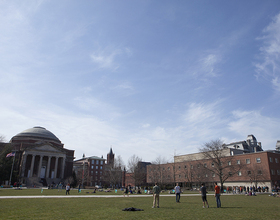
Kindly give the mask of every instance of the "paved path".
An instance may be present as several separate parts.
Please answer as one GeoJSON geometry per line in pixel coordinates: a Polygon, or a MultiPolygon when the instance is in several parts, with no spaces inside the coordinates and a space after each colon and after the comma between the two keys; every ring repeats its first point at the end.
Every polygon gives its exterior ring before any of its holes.
{"type": "MultiPolygon", "coordinates": [[[[62,195],[46,195],[30,196],[26,195],[28,196],[0,196],[0,199],[21,199],[40,198],[94,198],[92,197],[99,198],[124,198],[124,196],[122,195],[62,195]]],[[[130,196],[125,198],[136,197],[152,197],[151,193],[150,195],[128,195],[130,196]]],[[[184,197],[187,196],[202,196],[199,194],[182,194],[180,195],[184,197]]],[[[175,197],[174,193],[170,195],[160,195],[161,197],[163,196],[168,197],[175,197]]],[[[215,194],[208,194],[208,196],[214,195],[215,194]]],[[[223,194],[226,195],[233,195],[231,194],[223,194]]]]}

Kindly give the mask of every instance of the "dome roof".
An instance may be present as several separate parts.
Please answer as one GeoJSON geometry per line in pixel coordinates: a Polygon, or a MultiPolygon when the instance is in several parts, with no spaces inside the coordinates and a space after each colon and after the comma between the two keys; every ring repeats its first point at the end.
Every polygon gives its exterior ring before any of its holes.
{"type": "Polygon", "coordinates": [[[51,132],[42,127],[35,127],[25,130],[18,134],[13,137],[14,138],[33,138],[46,140],[53,141],[60,143],[62,142],[51,132]]]}

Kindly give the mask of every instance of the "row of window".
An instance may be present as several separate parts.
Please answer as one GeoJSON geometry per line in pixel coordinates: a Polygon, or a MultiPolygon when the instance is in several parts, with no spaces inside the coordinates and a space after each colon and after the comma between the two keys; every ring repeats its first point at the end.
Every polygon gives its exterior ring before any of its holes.
{"type": "MultiPolygon", "coordinates": [[[[249,159],[245,159],[246,164],[250,164],[251,162],[251,160],[249,159]]],[[[261,163],[261,158],[256,158],[256,163],[261,163]]],[[[240,160],[236,160],[236,164],[241,164],[241,161],[240,160]]],[[[228,166],[232,165],[232,162],[230,161],[228,161],[227,164],[228,165],[230,165],[228,166]]],[[[212,162],[211,165],[211,167],[214,167],[215,166],[214,162],[212,162]]],[[[270,162],[273,162],[273,158],[269,157],[270,162]]],[[[275,158],[275,163],[278,163],[278,158],[275,158]]],[[[197,168],[200,168],[200,164],[197,164],[197,168]]],[[[190,168],[193,169],[193,165],[190,165],[190,168]]],[[[205,162],[204,167],[207,167],[207,165],[205,162]]],[[[178,166],[179,171],[181,168],[181,166],[178,166]]],[[[187,169],[187,167],[185,164],[184,168],[187,169]]],[[[167,170],[170,170],[170,167],[168,167],[167,170]]],[[[163,169],[164,170],[165,170],[164,166],[163,169]]],[[[153,169],[156,170],[156,168],[153,169]]],[[[222,167],[222,162],[221,165],[222,167]]]]}
{"type": "MultiPolygon", "coordinates": [[[[271,157],[269,157],[269,160],[272,164],[273,162],[273,158],[271,157]]],[[[278,158],[275,158],[275,163],[279,163],[278,160],[278,158]]]]}
{"type": "Polygon", "coordinates": [[[91,160],[91,164],[94,164],[99,165],[97,164],[103,165],[103,160],[99,161],[100,160],[91,160]]]}
{"type": "MultiPolygon", "coordinates": [[[[99,169],[99,167],[102,171],[102,166],[95,166],[95,169],[99,169]]],[[[91,169],[94,169],[94,166],[92,164],[91,169]]]]}
{"type": "MultiPolygon", "coordinates": [[[[93,175],[94,173],[94,171],[91,171],[91,175],[93,175]]],[[[98,171],[95,171],[96,176],[97,174],[98,176],[98,171]]],[[[102,175],[102,171],[100,171],[100,175],[102,175]]]]}
{"type": "MultiPolygon", "coordinates": [[[[262,170],[258,170],[257,173],[257,175],[262,175],[262,170]]],[[[251,171],[247,171],[247,175],[249,176],[253,173],[251,171]]],[[[242,172],[240,171],[237,172],[238,176],[242,176],[242,172]]],[[[272,169],[271,170],[271,174],[274,175],[275,175],[275,171],[272,169]]],[[[277,175],[280,175],[280,170],[277,170],[277,175]]],[[[215,173],[212,173],[212,177],[215,177],[215,173]]],[[[233,173],[229,172],[229,176],[232,176],[232,174],[233,173]]],[[[179,178],[183,177],[179,174],[178,177],[179,178]]],[[[192,179],[194,176],[194,174],[191,174],[192,179]]],[[[208,176],[208,174],[205,174],[206,179],[208,176]]],[[[187,174],[185,174],[185,178],[187,178],[187,174]]],[[[198,175],[198,179],[199,178],[202,176],[198,175]]],[[[170,175],[168,175],[168,178],[170,178],[170,175]]]]}

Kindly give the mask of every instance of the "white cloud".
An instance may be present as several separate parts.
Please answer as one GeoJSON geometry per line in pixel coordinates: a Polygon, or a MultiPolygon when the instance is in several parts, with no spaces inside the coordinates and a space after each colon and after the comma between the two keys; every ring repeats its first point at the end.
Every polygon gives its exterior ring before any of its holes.
{"type": "Polygon", "coordinates": [[[264,34],[262,37],[256,39],[263,41],[263,46],[259,48],[261,53],[259,57],[263,60],[260,62],[255,64],[257,74],[256,76],[258,79],[260,75],[261,76],[265,79],[271,82],[276,91],[280,91],[279,86],[278,77],[280,77],[280,12],[273,20],[273,22],[271,23],[263,30],[264,34]]]}
{"type": "Polygon", "coordinates": [[[92,62],[96,63],[98,66],[98,68],[105,69],[117,70],[119,68],[120,64],[120,63],[117,62],[117,57],[123,55],[131,56],[132,54],[131,50],[128,48],[118,49],[120,48],[114,49],[110,47],[107,47],[103,49],[99,49],[95,51],[90,55],[92,62]]]}
{"type": "Polygon", "coordinates": [[[243,111],[237,110],[232,112],[233,116],[234,116],[234,120],[229,123],[229,130],[243,136],[245,135],[254,134],[256,138],[262,142],[266,143],[266,145],[262,148],[269,149],[274,149],[275,147],[276,139],[279,135],[278,129],[279,130],[280,119],[276,118],[272,118],[265,116],[264,116],[258,111],[243,111]]]}

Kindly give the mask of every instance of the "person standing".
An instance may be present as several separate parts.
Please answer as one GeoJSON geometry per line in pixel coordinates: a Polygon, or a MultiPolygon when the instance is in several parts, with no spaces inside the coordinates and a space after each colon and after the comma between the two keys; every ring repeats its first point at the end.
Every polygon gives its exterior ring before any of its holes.
{"type": "Polygon", "coordinates": [[[217,182],[215,182],[215,195],[214,195],[216,198],[217,208],[220,208],[221,207],[220,194],[220,188],[217,184],[217,182]]]}
{"type": "Polygon", "coordinates": [[[175,189],[176,198],[176,202],[179,203],[180,203],[180,197],[181,189],[178,183],[177,184],[174,189],[175,189]]]}
{"type": "Polygon", "coordinates": [[[159,200],[160,188],[157,184],[156,182],[155,185],[153,188],[153,204],[152,208],[155,208],[157,202],[157,208],[159,208],[159,200]]]}
{"type": "Polygon", "coordinates": [[[68,194],[69,196],[70,192],[70,185],[69,182],[66,186],[66,196],[68,194]]]}
{"type": "Polygon", "coordinates": [[[203,204],[203,208],[205,208],[205,202],[207,204],[207,208],[209,208],[209,206],[206,195],[207,194],[207,190],[203,182],[201,185],[200,191],[202,198],[203,204]]]}

